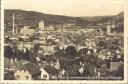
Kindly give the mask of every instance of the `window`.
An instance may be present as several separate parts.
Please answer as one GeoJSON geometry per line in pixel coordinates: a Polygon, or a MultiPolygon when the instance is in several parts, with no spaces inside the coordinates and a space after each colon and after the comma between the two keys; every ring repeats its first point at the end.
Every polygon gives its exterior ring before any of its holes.
{"type": "Polygon", "coordinates": [[[26,79],[29,79],[28,75],[27,77],[26,75],[26,79]]]}
{"type": "Polygon", "coordinates": [[[43,75],[44,78],[47,78],[47,75],[43,75]]]}

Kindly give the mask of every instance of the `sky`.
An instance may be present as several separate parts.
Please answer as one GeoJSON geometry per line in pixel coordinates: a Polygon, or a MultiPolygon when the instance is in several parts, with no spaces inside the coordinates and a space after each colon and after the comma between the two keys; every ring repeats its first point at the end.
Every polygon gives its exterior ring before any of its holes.
{"type": "Polygon", "coordinates": [[[114,1],[110,0],[94,0],[96,1],[92,0],[4,0],[4,8],[7,9],[19,9],[31,11],[36,11],[48,14],[62,15],[71,16],[98,16],[111,15],[115,15],[123,11],[124,9],[124,5],[122,1],[123,0],[112,0],[114,1]]]}

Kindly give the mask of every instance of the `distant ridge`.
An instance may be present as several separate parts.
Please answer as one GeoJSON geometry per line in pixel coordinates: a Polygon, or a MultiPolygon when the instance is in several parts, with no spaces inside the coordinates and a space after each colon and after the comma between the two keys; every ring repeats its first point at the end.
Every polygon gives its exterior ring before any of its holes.
{"type": "Polygon", "coordinates": [[[100,22],[113,21],[118,22],[122,22],[124,18],[124,12],[119,13],[118,15],[106,16],[102,16],[86,17],[76,17],[66,16],[58,15],[46,14],[38,12],[32,11],[17,10],[15,9],[5,9],[5,22],[11,22],[13,13],[15,14],[15,21],[17,24],[20,23],[23,25],[26,25],[37,26],[38,22],[42,20],[44,20],[45,24],[45,25],[54,24],[59,24],[72,23],[78,25],[82,27],[86,27],[89,24],[96,24],[100,22]]]}

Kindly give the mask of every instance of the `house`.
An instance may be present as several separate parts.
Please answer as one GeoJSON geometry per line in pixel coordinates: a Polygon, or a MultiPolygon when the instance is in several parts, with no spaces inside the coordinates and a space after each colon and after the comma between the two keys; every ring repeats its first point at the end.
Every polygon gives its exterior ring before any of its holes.
{"type": "MultiPolygon", "coordinates": [[[[104,73],[104,77],[105,76],[107,75],[105,75],[107,71],[108,73],[108,71],[112,73],[110,74],[116,77],[118,77],[116,75],[123,75],[122,71],[123,73],[123,64],[119,62],[107,62],[109,63],[104,63],[102,64],[100,69],[101,73],[104,73]]],[[[120,76],[120,77],[121,77],[122,76],[120,76]]],[[[102,74],[102,75],[103,75],[103,74],[102,74]]]]}
{"type": "Polygon", "coordinates": [[[57,79],[57,78],[59,74],[60,70],[55,68],[52,66],[45,66],[44,68],[49,75],[49,79],[57,79]]]}
{"type": "Polygon", "coordinates": [[[59,79],[60,78],[64,77],[66,71],[64,69],[60,69],[59,75],[59,79]]]}
{"type": "Polygon", "coordinates": [[[52,25],[48,25],[47,27],[46,25],[46,30],[49,31],[54,31],[55,29],[56,28],[52,25]]]}
{"type": "Polygon", "coordinates": [[[107,34],[110,35],[111,35],[115,32],[116,26],[115,24],[113,24],[105,26],[107,27],[107,34]]]}
{"type": "Polygon", "coordinates": [[[57,59],[54,66],[56,69],[60,69],[60,64],[58,59],[57,59]]]}
{"type": "MultiPolygon", "coordinates": [[[[4,69],[5,79],[15,79],[19,79],[19,75],[17,78],[14,74],[15,73],[23,66],[23,63],[27,62],[24,60],[17,61],[16,57],[15,59],[13,59],[5,58],[4,63],[4,69]],[[10,78],[10,77],[11,77],[12,78],[10,78]]],[[[22,75],[22,74],[21,73],[21,75],[22,75]]]]}
{"type": "Polygon", "coordinates": [[[21,43],[17,44],[18,48],[18,50],[22,51],[22,49],[25,53],[27,48],[29,51],[32,47],[33,49],[33,45],[29,42],[24,43],[20,42],[21,43]]]}
{"type": "Polygon", "coordinates": [[[44,49],[41,47],[39,47],[38,53],[44,53],[44,49]]]}
{"type": "Polygon", "coordinates": [[[51,61],[51,66],[55,68],[56,69],[60,69],[60,64],[58,59],[55,61],[51,61]]]}
{"type": "Polygon", "coordinates": [[[17,70],[15,74],[14,72],[15,79],[18,80],[31,80],[32,78],[31,74],[26,70],[17,70]]]}
{"type": "Polygon", "coordinates": [[[102,23],[98,23],[97,26],[102,26],[103,24],[102,23]]]}
{"type": "Polygon", "coordinates": [[[9,70],[11,70],[15,71],[19,69],[19,67],[20,69],[22,65],[23,65],[21,61],[17,61],[17,58],[13,59],[11,59],[11,67],[10,65],[9,70]]]}
{"type": "Polygon", "coordinates": [[[20,80],[27,80],[38,79],[41,73],[40,68],[38,65],[31,63],[26,63],[22,66],[23,67],[19,69],[14,73],[15,79],[20,80]]]}
{"type": "Polygon", "coordinates": [[[40,69],[41,72],[40,79],[45,80],[49,80],[49,75],[47,71],[42,67],[40,69]]]}
{"type": "Polygon", "coordinates": [[[14,71],[14,72],[20,68],[22,67],[22,61],[17,61],[16,57],[15,59],[13,59],[5,58],[4,61],[4,67],[5,71],[14,71]]]}
{"type": "Polygon", "coordinates": [[[81,67],[79,69],[79,73],[82,74],[84,73],[84,66],[86,65],[82,64],[81,63],[81,67]]]}
{"type": "Polygon", "coordinates": [[[31,35],[35,33],[36,31],[37,30],[33,28],[29,28],[29,26],[25,26],[21,29],[20,34],[21,34],[25,36],[27,35],[31,35]]]}
{"type": "Polygon", "coordinates": [[[19,41],[19,38],[17,36],[13,36],[9,38],[11,39],[9,40],[15,41],[19,41]]]}
{"type": "Polygon", "coordinates": [[[117,70],[122,64],[123,63],[117,62],[110,62],[110,71],[112,72],[117,70]]]}
{"type": "Polygon", "coordinates": [[[29,40],[29,36],[19,36],[19,41],[25,41],[29,40]]]}

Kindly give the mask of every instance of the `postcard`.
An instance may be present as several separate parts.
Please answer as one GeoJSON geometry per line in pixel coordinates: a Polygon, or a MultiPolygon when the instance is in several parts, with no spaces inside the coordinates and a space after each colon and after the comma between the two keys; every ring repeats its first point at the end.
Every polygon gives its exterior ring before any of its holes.
{"type": "Polygon", "coordinates": [[[0,66],[1,76],[1,83],[50,83],[54,84],[59,83],[89,83],[100,84],[98,83],[118,84],[127,83],[127,62],[128,64],[127,57],[127,45],[128,19],[127,14],[128,5],[127,1],[123,0],[70,0],[10,0],[3,0],[1,3],[1,62],[0,66]]]}

